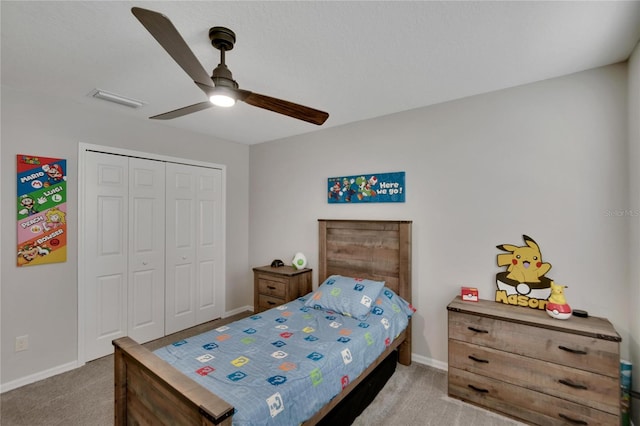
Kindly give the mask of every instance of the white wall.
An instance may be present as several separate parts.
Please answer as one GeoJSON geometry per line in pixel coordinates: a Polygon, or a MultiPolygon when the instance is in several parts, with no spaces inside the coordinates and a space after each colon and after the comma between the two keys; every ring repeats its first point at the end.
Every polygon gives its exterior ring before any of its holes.
{"type": "Polygon", "coordinates": [[[110,146],[145,152],[227,165],[227,265],[226,310],[252,305],[252,278],[248,260],[248,224],[249,146],[223,141],[172,129],[156,121],[134,121],[117,113],[118,106],[98,108],[16,90],[2,86],[1,167],[2,233],[1,242],[3,251],[1,275],[1,381],[2,385],[70,366],[77,360],[77,288],[77,272],[78,168],[77,159],[79,142],[110,146]],[[67,159],[68,193],[68,260],[64,263],[16,268],[16,203],[16,154],[27,154],[67,159]],[[29,351],[14,352],[15,337],[29,335],[29,351]]]}
{"type": "MultiPolygon", "coordinates": [[[[629,157],[630,179],[630,200],[631,210],[636,214],[630,218],[631,226],[630,256],[628,260],[631,267],[629,307],[630,319],[630,338],[628,344],[630,348],[630,359],[634,365],[633,382],[633,388],[636,390],[640,389],[640,308],[640,265],[638,261],[640,257],[640,215],[636,213],[640,211],[640,82],[640,42],[630,58],[628,67],[629,79],[629,131],[630,153],[629,157]]],[[[633,420],[636,425],[640,424],[640,404],[638,400],[634,400],[632,410],[633,420]]]]}
{"type": "Polygon", "coordinates": [[[627,124],[627,65],[620,64],[563,77],[287,139],[250,147],[251,195],[249,258],[252,266],[263,264],[278,256],[288,260],[297,250],[306,253],[312,268],[317,266],[317,218],[398,219],[413,220],[413,299],[418,310],[413,325],[413,350],[420,360],[442,366],[447,362],[446,304],[460,291],[460,285],[478,286],[482,298],[493,299],[495,290],[497,244],[522,244],[522,233],[533,237],[541,246],[544,259],[554,266],[547,276],[570,287],[565,291],[570,305],[610,319],[623,338],[623,356],[629,356],[629,265],[628,247],[629,218],[614,216],[629,207],[627,124]],[[402,204],[339,205],[327,203],[327,176],[406,171],[406,202],[402,204]]]}

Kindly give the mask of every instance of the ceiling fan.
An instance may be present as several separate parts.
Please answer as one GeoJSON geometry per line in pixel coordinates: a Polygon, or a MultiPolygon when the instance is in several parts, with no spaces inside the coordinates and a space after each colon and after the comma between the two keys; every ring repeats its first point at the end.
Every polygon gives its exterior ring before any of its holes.
{"type": "Polygon", "coordinates": [[[243,101],[253,106],[265,109],[317,125],[321,125],[330,117],[328,113],[298,104],[245,90],[240,89],[231,72],[225,64],[225,52],[233,49],[236,38],[234,32],[227,28],[221,27],[214,27],[209,30],[209,37],[213,46],[220,51],[220,63],[213,71],[210,77],[172,23],[167,17],[157,12],[133,6],[132,11],[134,15],[158,42],[181,67],[201,90],[209,97],[209,101],[202,102],[161,114],[150,117],[152,119],[171,119],[179,117],[215,106],[232,106],[237,101],[243,101]]]}

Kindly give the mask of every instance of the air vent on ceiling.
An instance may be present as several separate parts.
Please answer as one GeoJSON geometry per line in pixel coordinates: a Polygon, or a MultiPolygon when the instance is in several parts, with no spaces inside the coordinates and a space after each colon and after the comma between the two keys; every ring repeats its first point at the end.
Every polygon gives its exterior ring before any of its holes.
{"type": "Polygon", "coordinates": [[[89,93],[89,96],[118,104],[127,106],[133,108],[139,108],[146,104],[146,102],[130,98],[120,95],[116,94],[100,89],[95,89],[89,93]]]}

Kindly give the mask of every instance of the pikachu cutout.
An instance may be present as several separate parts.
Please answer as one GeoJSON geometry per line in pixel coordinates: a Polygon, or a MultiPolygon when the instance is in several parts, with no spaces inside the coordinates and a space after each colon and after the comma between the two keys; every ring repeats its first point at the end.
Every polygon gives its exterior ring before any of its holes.
{"type": "Polygon", "coordinates": [[[497,245],[498,249],[505,252],[497,255],[497,264],[502,267],[506,267],[506,271],[501,272],[496,275],[496,281],[497,287],[495,300],[502,303],[528,307],[542,310],[546,308],[547,300],[551,293],[551,280],[544,275],[553,267],[542,260],[542,255],[538,244],[529,236],[523,234],[524,246],[519,246],[508,244],[497,245]]]}

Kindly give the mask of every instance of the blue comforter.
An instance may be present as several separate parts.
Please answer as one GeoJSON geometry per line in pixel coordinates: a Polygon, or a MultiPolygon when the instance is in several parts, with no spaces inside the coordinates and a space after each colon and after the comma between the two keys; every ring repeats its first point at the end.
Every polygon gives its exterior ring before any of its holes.
{"type": "Polygon", "coordinates": [[[303,298],[159,349],[154,353],[197,382],[234,406],[233,425],[297,425],[311,417],[372,363],[407,325],[412,312],[408,304],[393,293],[393,297],[380,297],[366,320],[361,321],[329,311],[305,307],[303,298]]]}

